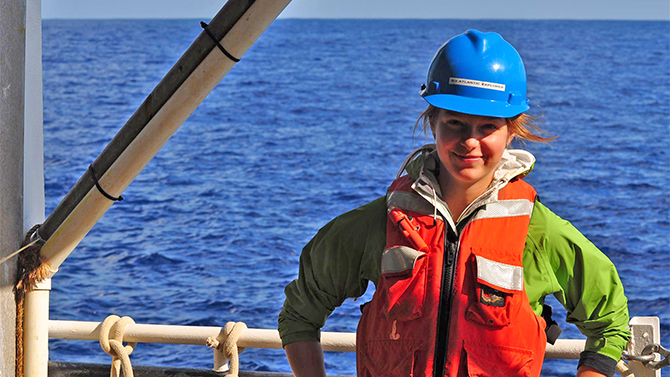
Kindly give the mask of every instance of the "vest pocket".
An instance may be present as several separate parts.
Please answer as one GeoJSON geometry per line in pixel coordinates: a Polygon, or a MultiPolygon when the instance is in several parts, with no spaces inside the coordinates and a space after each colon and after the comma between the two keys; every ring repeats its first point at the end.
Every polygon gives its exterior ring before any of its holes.
{"type": "Polygon", "coordinates": [[[509,325],[517,314],[523,302],[523,267],[505,264],[487,259],[476,255],[476,273],[477,279],[475,283],[474,295],[466,311],[466,318],[472,321],[486,326],[501,327],[509,325]]]}
{"type": "Polygon", "coordinates": [[[515,347],[495,345],[474,342],[465,340],[464,347],[466,352],[468,377],[530,377],[532,372],[533,352],[529,350],[515,347]]]}
{"type": "Polygon", "coordinates": [[[382,258],[382,272],[378,289],[383,292],[386,300],[384,314],[390,319],[400,321],[406,321],[418,318],[422,315],[426,292],[426,271],[427,261],[426,254],[411,248],[402,246],[385,249],[382,258]]]}
{"type": "Polygon", "coordinates": [[[420,374],[415,374],[420,351],[420,342],[416,341],[374,341],[366,342],[363,352],[358,356],[362,359],[357,361],[360,365],[358,377],[400,377],[417,376],[420,374]]]}

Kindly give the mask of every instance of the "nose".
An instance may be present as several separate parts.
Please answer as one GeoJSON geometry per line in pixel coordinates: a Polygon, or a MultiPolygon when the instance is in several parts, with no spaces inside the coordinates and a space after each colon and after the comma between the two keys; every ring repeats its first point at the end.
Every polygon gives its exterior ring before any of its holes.
{"type": "Polygon", "coordinates": [[[463,141],[463,146],[468,150],[472,150],[476,148],[478,146],[479,140],[474,137],[470,137],[463,141]]]}
{"type": "Polygon", "coordinates": [[[462,133],[461,137],[461,141],[462,145],[463,145],[469,149],[476,147],[479,142],[479,139],[475,129],[473,127],[469,127],[462,133]]]}

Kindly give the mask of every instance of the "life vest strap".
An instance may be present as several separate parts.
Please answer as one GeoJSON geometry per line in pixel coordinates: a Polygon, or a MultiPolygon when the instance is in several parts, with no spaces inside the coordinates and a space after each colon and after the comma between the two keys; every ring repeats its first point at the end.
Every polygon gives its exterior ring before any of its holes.
{"type": "Polygon", "coordinates": [[[389,216],[391,220],[399,229],[402,233],[415,248],[420,251],[425,253],[429,250],[428,246],[425,242],[421,237],[417,231],[419,226],[412,225],[412,219],[407,215],[400,210],[396,208],[389,210],[389,216]]]}

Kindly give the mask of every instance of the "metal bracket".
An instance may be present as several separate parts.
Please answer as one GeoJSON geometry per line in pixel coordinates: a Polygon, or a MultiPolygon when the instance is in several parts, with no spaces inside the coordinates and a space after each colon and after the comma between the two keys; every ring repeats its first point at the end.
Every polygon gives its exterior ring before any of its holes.
{"type": "Polygon", "coordinates": [[[661,370],[652,370],[644,365],[650,361],[644,360],[635,360],[637,356],[644,355],[645,348],[652,345],[661,343],[660,334],[660,321],[659,317],[633,317],[629,323],[632,337],[626,349],[626,353],[633,356],[633,359],[628,361],[628,367],[633,373],[635,377],[661,377],[661,370]]]}

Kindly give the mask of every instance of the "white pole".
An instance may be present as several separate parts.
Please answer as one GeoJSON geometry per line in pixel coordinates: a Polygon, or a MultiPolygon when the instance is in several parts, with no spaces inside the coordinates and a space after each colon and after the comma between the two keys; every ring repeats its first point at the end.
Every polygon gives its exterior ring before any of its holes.
{"type": "MultiPolygon", "coordinates": [[[[213,337],[221,341],[222,327],[188,326],[145,324],[132,324],[125,328],[123,340],[127,342],[205,345],[206,338],[213,337]]],[[[50,320],[49,325],[49,337],[59,339],[98,340],[101,323],[97,322],[50,320]]],[[[238,346],[245,348],[271,348],[278,349],[282,348],[281,341],[277,330],[248,328],[242,333],[238,341],[238,346]]],[[[321,332],[321,343],[324,351],[345,352],[355,352],[356,333],[321,332]]],[[[571,339],[559,339],[555,345],[547,345],[546,358],[571,359],[577,359],[585,347],[585,340],[571,339]]]]}
{"type": "MultiPolygon", "coordinates": [[[[45,206],[43,168],[43,111],[42,88],[42,73],[41,0],[27,0],[26,7],[26,12],[25,107],[24,160],[23,211],[23,230],[24,234],[34,225],[44,222],[44,210],[45,206]]],[[[49,291],[51,287],[51,279],[40,282],[35,290],[26,294],[24,305],[25,318],[32,318],[24,323],[24,376],[46,376],[48,372],[48,335],[49,291]]]]}
{"type": "MultiPolygon", "coordinates": [[[[132,324],[125,327],[123,340],[127,342],[154,343],[199,345],[205,345],[208,338],[212,337],[220,341],[223,327],[166,325],[150,324],[132,324]]],[[[102,322],[78,321],[50,320],[48,329],[50,338],[63,339],[99,340],[99,332],[102,322]]],[[[277,330],[265,329],[245,329],[238,341],[238,346],[245,348],[259,348],[282,349],[281,340],[277,330]]],[[[351,352],[355,351],[355,333],[321,332],[321,341],[325,351],[351,352]]]]}
{"type": "Polygon", "coordinates": [[[41,0],[27,0],[26,8],[26,41],[25,78],[26,87],[25,94],[25,121],[24,144],[24,176],[23,205],[23,227],[24,235],[34,224],[40,224],[44,221],[45,203],[43,165],[43,96],[42,73],[42,41],[41,0]]]}
{"type": "MultiPolygon", "coordinates": [[[[18,249],[23,239],[22,209],[23,175],[24,90],[25,80],[25,30],[26,4],[25,0],[2,0],[0,4],[0,257],[4,257],[18,249]]],[[[15,332],[16,308],[13,290],[17,277],[17,259],[14,258],[0,265],[0,376],[15,376],[15,351],[16,347],[15,332]]]]}
{"type": "MultiPolygon", "coordinates": [[[[214,88],[236,63],[229,59],[218,48],[214,48],[191,75],[181,85],[139,133],[99,179],[100,186],[111,196],[118,197],[128,186],[195,109],[214,88]]],[[[41,249],[41,254],[46,264],[50,267],[51,275],[55,274],[62,263],[109,208],[114,203],[104,196],[93,186],[51,235],[41,249]]],[[[244,54],[288,4],[291,0],[256,0],[220,42],[229,53],[238,58],[244,54]]]]}
{"type": "Polygon", "coordinates": [[[26,318],[28,318],[30,313],[31,321],[25,321],[24,326],[24,376],[28,377],[37,376],[47,376],[48,372],[48,351],[49,317],[49,295],[51,287],[51,278],[44,281],[40,282],[34,290],[26,294],[24,306],[25,308],[26,318]]]}

